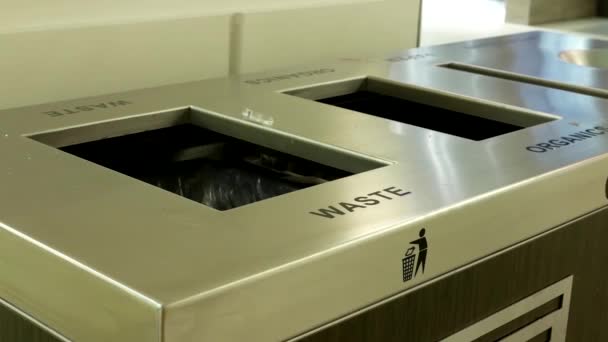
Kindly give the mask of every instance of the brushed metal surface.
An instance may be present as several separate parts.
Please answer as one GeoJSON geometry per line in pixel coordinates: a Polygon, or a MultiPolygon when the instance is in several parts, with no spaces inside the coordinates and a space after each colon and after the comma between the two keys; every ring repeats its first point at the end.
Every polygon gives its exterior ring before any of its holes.
{"type": "Polygon", "coordinates": [[[570,50],[562,51],[559,56],[563,61],[574,64],[583,66],[599,68],[605,69],[608,68],[608,49],[589,49],[587,50],[570,50]]]}
{"type": "MultiPolygon", "coordinates": [[[[388,342],[407,341],[427,342],[438,341],[473,327],[479,322],[495,314],[517,302],[572,276],[572,287],[566,341],[605,341],[608,337],[604,324],[608,318],[608,292],[603,290],[608,286],[608,280],[604,275],[608,251],[604,246],[608,233],[606,229],[608,217],[608,206],[600,209],[498,253],[489,256],[463,269],[444,276],[416,289],[409,290],[319,328],[294,340],[302,342],[331,342],[346,341],[355,342],[384,341],[388,342]]],[[[478,341],[498,341],[507,330],[501,335],[493,335],[478,341]]],[[[552,336],[559,335],[560,331],[553,331],[552,336]]],[[[518,314],[513,317],[517,322],[518,314]]]]}
{"type": "MultiPolygon", "coordinates": [[[[591,68],[566,62],[560,57],[562,53],[573,50],[602,50],[608,48],[608,41],[584,38],[576,35],[566,35],[558,33],[533,31],[514,35],[484,39],[405,51],[392,57],[393,59],[414,54],[431,54],[439,59],[472,64],[476,66],[499,70],[534,77],[545,80],[577,85],[606,91],[608,80],[607,75],[608,70],[604,68],[591,68]]],[[[493,92],[495,88],[476,88],[480,92],[493,92]]]]}
{"type": "Polygon", "coordinates": [[[47,327],[13,306],[0,300],[0,342],[69,342],[47,327]]]}
{"type": "Polygon", "coordinates": [[[608,101],[603,98],[443,68],[438,65],[455,61],[540,77],[557,82],[575,82],[606,92],[608,79],[606,72],[565,63],[557,58],[560,50],[602,46],[606,43],[565,35],[535,33],[412,51],[419,59],[401,55],[385,60],[345,61],[278,72],[196,82],[11,110],[0,111],[0,189],[0,263],[6,276],[0,279],[0,296],[75,341],[263,341],[287,339],[496,252],[606,204],[605,183],[608,167],[608,101]],[[387,166],[224,212],[217,211],[65,153],[54,147],[174,125],[184,120],[218,132],[343,169],[362,170],[365,163],[387,166]],[[284,93],[321,87],[334,91],[355,79],[381,79],[382,91],[408,90],[407,94],[422,94],[421,100],[500,120],[543,119],[515,132],[475,141],[343,109],[284,93]],[[309,212],[391,187],[411,192],[409,196],[388,200],[329,220],[309,212]],[[400,259],[424,226],[429,244],[429,260],[423,274],[403,283],[400,259]],[[526,148],[591,129],[595,136],[535,153],[526,148]]]}

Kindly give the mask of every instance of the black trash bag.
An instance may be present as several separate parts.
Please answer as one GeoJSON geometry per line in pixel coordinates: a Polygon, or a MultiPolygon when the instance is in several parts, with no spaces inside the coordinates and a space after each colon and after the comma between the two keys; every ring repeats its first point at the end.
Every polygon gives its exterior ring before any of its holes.
{"type": "Polygon", "coordinates": [[[349,173],[284,153],[228,137],[193,126],[183,125],[64,147],[62,150],[116,171],[219,210],[227,210],[347,176],[349,173]]]}
{"type": "Polygon", "coordinates": [[[142,176],[140,179],[161,188],[218,210],[227,210],[301,189],[310,185],[287,180],[284,176],[274,171],[242,163],[236,163],[204,159],[175,162],[163,170],[157,170],[153,176],[142,176]]]}

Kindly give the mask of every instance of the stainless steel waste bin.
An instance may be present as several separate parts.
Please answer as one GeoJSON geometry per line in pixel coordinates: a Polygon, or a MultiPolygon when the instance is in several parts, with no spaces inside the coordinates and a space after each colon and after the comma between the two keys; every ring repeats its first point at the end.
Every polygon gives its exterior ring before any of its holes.
{"type": "Polygon", "coordinates": [[[608,43],[573,36],[538,32],[407,51],[388,58],[360,61],[352,58],[307,68],[197,82],[3,111],[0,115],[0,283],[0,341],[280,341],[608,341],[603,325],[608,319],[608,250],[603,246],[608,237],[608,74],[605,69],[576,64],[559,57],[566,51],[606,48],[608,43]]]}

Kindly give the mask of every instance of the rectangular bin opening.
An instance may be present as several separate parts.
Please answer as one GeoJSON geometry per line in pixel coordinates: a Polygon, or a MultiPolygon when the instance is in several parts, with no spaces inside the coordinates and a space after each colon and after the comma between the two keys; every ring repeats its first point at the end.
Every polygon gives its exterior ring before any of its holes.
{"type": "MultiPolygon", "coordinates": [[[[55,146],[66,152],[218,210],[227,210],[349,176],[354,172],[326,165],[237,138],[203,127],[206,113],[194,113],[181,118],[173,126],[150,129],[150,125],[160,125],[157,118],[126,120],[47,133],[31,137],[37,140],[55,146]],[[111,137],[91,141],[89,134],[111,137]],[[120,132],[125,127],[131,127],[131,134],[120,132]],[[73,142],[74,138],[84,142],[73,144],[64,140],[73,142]],[[147,129],[144,121],[141,126],[134,124],[147,119],[147,129]]],[[[304,154],[308,151],[320,151],[318,147],[307,147],[305,142],[288,144],[281,141],[281,137],[249,126],[222,122],[216,118],[207,122],[210,126],[229,127],[237,133],[260,131],[248,135],[255,136],[261,141],[267,141],[292,148],[304,154]]],[[[386,165],[371,161],[363,162],[353,157],[349,163],[344,163],[344,169],[363,171],[386,165]]]]}
{"type": "Polygon", "coordinates": [[[306,98],[326,104],[408,124],[472,140],[479,141],[519,130],[528,127],[557,119],[552,116],[508,108],[487,102],[475,101],[451,94],[404,84],[397,84],[370,78],[366,78],[288,91],[286,94],[306,98]]]}

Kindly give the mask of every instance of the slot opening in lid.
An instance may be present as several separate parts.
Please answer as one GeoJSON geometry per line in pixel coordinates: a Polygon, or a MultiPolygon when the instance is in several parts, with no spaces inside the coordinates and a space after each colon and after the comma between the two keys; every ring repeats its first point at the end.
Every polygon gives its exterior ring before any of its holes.
{"type": "Polygon", "coordinates": [[[301,97],[329,105],[363,113],[476,141],[484,140],[554,120],[554,116],[542,115],[484,101],[476,100],[453,94],[406,84],[401,84],[384,80],[368,77],[326,84],[286,91],[285,94],[301,97]]]}

